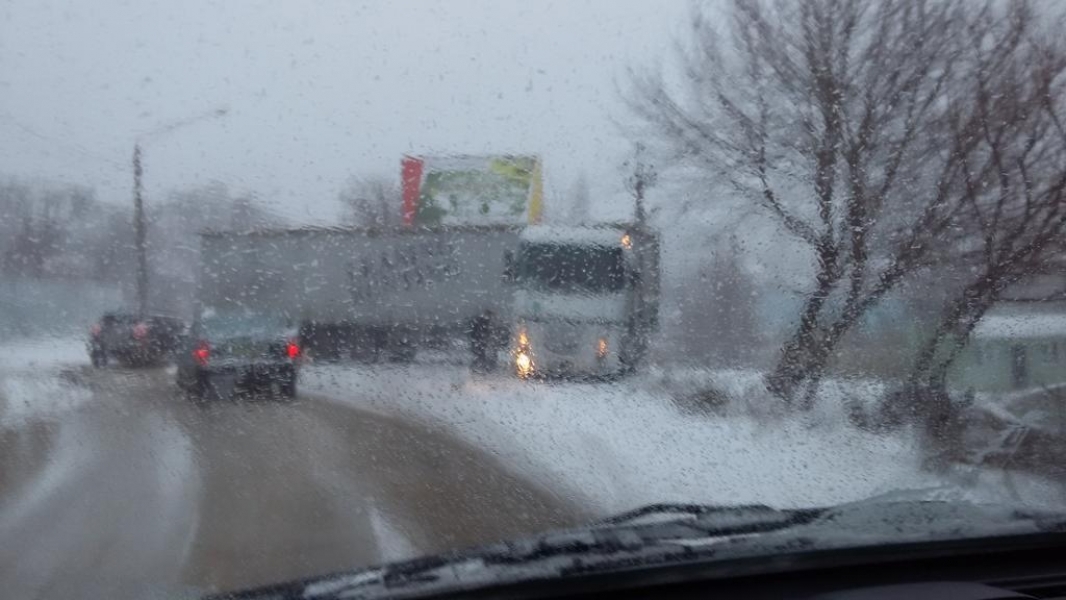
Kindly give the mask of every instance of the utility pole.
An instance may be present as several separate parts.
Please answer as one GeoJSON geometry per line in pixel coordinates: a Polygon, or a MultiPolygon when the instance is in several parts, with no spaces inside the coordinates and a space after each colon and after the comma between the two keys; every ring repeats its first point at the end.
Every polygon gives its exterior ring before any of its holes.
{"type": "Polygon", "coordinates": [[[639,226],[643,228],[646,223],[646,213],[644,205],[644,190],[647,182],[642,178],[638,177],[635,182],[634,187],[634,197],[635,205],[634,210],[635,220],[639,226]]]}
{"type": "Polygon", "coordinates": [[[136,291],[137,295],[138,313],[142,318],[146,315],[148,307],[148,271],[146,241],[146,228],[142,189],[142,179],[141,146],[139,142],[134,145],[133,159],[134,187],[134,212],[135,246],[137,257],[136,291]]]}
{"type": "Polygon", "coordinates": [[[644,200],[647,188],[654,186],[658,179],[658,175],[653,166],[644,162],[645,145],[641,143],[636,143],[632,160],[626,162],[626,167],[632,167],[632,173],[627,180],[627,185],[632,191],[634,195],[634,219],[640,230],[647,227],[647,213],[644,200]]]}
{"type": "Polygon", "coordinates": [[[648,353],[650,332],[656,317],[652,311],[657,311],[658,299],[650,296],[651,278],[659,276],[646,271],[658,268],[658,249],[649,249],[648,245],[654,238],[648,228],[648,216],[645,204],[645,192],[657,183],[658,175],[653,166],[644,161],[645,145],[638,142],[634,147],[632,158],[624,164],[624,168],[632,172],[626,179],[626,187],[633,193],[635,226],[632,233],[634,255],[636,260],[638,277],[640,282],[637,289],[633,312],[629,326],[631,341],[633,345],[633,364],[641,362],[648,353]],[[648,252],[655,252],[654,257],[648,252]]]}

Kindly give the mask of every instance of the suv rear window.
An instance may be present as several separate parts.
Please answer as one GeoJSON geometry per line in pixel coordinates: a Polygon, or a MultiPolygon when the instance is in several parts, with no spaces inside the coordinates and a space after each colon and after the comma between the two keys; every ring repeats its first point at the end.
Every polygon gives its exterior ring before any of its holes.
{"type": "Polygon", "coordinates": [[[262,314],[213,313],[206,314],[201,318],[200,325],[203,332],[210,336],[224,337],[241,336],[272,335],[280,333],[292,327],[290,321],[283,316],[262,314]]]}

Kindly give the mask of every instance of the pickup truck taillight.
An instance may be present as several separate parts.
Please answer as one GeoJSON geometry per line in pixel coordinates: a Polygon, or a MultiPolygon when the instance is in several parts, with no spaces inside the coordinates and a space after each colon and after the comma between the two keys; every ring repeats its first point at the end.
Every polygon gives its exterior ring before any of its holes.
{"type": "Polygon", "coordinates": [[[148,336],[149,328],[148,324],[142,322],[134,325],[132,329],[132,335],[135,339],[139,340],[143,340],[148,336]]]}
{"type": "Polygon", "coordinates": [[[192,352],[192,356],[196,363],[201,366],[207,366],[210,358],[210,345],[205,341],[201,341],[192,352]]]}

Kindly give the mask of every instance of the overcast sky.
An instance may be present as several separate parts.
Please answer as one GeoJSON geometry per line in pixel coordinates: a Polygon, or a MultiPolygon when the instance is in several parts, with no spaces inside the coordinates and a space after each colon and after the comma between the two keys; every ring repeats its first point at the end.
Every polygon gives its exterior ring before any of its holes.
{"type": "MultiPolygon", "coordinates": [[[[670,54],[672,41],[684,26],[688,2],[609,1],[522,1],[388,2],[180,0],[0,0],[0,174],[92,185],[104,201],[128,202],[131,194],[130,154],[137,135],[225,105],[230,115],[198,123],[150,140],[145,146],[145,184],[149,202],[163,198],[168,191],[218,180],[255,194],[268,206],[300,221],[327,221],[337,216],[336,195],[349,175],[382,173],[397,178],[402,153],[539,153],[544,159],[549,198],[567,191],[580,171],[587,171],[596,217],[619,218],[626,208],[619,166],[629,147],[609,119],[626,117],[615,87],[631,64],[649,65],[670,54]]],[[[547,205],[557,215],[568,207],[547,205]]]]}

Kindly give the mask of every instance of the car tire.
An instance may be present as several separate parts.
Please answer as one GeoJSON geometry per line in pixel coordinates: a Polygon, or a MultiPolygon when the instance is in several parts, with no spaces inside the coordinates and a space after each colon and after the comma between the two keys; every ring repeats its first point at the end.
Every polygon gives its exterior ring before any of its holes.
{"type": "Polygon", "coordinates": [[[392,344],[388,350],[388,361],[393,363],[408,364],[414,362],[417,354],[417,348],[410,340],[400,340],[392,344]]]}
{"type": "Polygon", "coordinates": [[[196,403],[202,403],[209,399],[209,395],[212,390],[209,376],[201,374],[195,374],[192,380],[181,385],[185,391],[187,398],[196,403]]]}
{"type": "Polygon", "coordinates": [[[281,397],[288,399],[296,398],[297,390],[297,376],[295,370],[286,374],[278,380],[278,388],[281,397]]]}

